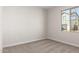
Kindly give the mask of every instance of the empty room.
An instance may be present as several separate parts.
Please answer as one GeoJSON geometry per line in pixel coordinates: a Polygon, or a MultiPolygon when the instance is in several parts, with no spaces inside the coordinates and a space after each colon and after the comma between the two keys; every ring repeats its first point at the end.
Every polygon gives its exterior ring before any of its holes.
{"type": "Polygon", "coordinates": [[[2,52],[5,53],[79,53],[79,7],[77,6],[2,6],[4,7],[0,7],[1,8],[0,10],[0,14],[2,18],[2,52]]]}

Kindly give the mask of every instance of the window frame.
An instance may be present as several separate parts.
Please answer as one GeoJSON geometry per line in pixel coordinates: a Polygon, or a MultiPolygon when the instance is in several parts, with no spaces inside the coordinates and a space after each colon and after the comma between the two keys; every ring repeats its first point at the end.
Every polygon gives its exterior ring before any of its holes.
{"type": "MultiPolygon", "coordinates": [[[[72,32],[71,29],[71,10],[75,8],[79,8],[79,6],[75,6],[75,7],[65,9],[61,10],[61,31],[65,31],[63,30],[62,29],[62,25],[65,25],[63,24],[62,23],[62,12],[68,10],[70,11],[70,17],[69,15],[70,21],[69,19],[70,25],[70,30],[68,31],[66,29],[66,33],[67,32],[72,32]]],[[[67,21],[66,19],[65,23],[67,21]]],[[[74,32],[76,31],[72,31],[74,32]]],[[[78,19],[78,21],[79,21],[79,20],[78,19]]],[[[79,30],[79,29],[78,28],[78,30],[79,30]]]]}

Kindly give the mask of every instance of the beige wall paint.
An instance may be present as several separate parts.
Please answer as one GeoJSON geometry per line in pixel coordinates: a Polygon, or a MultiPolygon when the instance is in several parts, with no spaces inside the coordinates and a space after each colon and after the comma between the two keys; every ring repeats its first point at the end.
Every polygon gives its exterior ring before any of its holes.
{"type": "Polygon", "coordinates": [[[44,17],[45,13],[42,8],[34,7],[4,7],[3,10],[3,47],[5,47],[15,45],[17,44],[29,42],[41,39],[44,39],[45,37],[45,15],[44,17]]]}
{"type": "Polygon", "coordinates": [[[69,44],[74,45],[79,47],[79,31],[78,33],[74,32],[62,32],[61,29],[61,10],[64,9],[71,8],[71,6],[57,6],[59,7],[54,7],[48,10],[48,38],[54,40],[62,42],[69,44]]]}

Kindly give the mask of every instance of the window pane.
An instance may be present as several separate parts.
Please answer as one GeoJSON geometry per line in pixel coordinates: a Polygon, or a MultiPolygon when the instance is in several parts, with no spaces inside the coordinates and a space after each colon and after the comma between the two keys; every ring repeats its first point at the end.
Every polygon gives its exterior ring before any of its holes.
{"type": "Polygon", "coordinates": [[[69,31],[70,29],[70,10],[65,10],[63,11],[62,12],[62,30],[65,31],[69,31]]]}
{"type": "Polygon", "coordinates": [[[77,8],[72,8],[71,11],[71,25],[70,28],[71,26],[71,31],[79,31],[79,7],[75,7],[77,8]]]}
{"type": "Polygon", "coordinates": [[[73,7],[75,8],[70,8],[62,11],[62,24],[61,29],[64,31],[72,31],[79,32],[79,7],[73,7]]]}

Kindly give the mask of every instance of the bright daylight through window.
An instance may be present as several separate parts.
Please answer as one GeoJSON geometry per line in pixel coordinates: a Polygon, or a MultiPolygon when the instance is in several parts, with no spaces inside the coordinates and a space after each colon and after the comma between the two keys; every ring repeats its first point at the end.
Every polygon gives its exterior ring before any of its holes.
{"type": "Polygon", "coordinates": [[[74,8],[71,8],[63,10],[62,11],[61,15],[62,13],[62,23],[61,27],[62,31],[73,32],[79,32],[79,7],[72,7],[74,8]]]}

